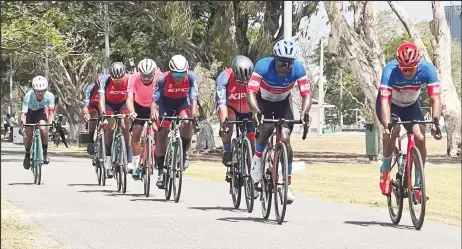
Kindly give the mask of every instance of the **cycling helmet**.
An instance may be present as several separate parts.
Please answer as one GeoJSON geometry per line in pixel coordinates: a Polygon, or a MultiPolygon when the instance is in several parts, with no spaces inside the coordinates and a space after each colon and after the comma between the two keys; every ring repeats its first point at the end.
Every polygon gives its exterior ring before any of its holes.
{"type": "Polygon", "coordinates": [[[254,65],[252,61],[247,57],[246,56],[238,55],[233,59],[232,64],[232,70],[234,74],[234,77],[239,80],[245,81],[249,80],[254,70],[254,65]]]}
{"type": "Polygon", "coordinates": [[[34,77],[32,81],[32,86],[34,90],[41,91],[46,90],[48,87],[48,80],[44,77],[39,75],[39,76],[34,77]]]}
{"type": "Polygon", "coordinates": [[[146,74],[152,74],[157,68],[157,66],[153,59],[144,59],[140,61],[138,65],[138,69],[141,73],[146,74]]]}
{"type": "Polygon", "coordinates": [[[123,77],[125,74],[125,68],[122,62],[115,62],[111,65],[110,72],[110,76],[115,79],[119,79],[123,77]]]}
{"type": "Polygon", "coordinates": [[[273,50],[274,56],[286,58],[295,59],[297,58],[297,50],[295,42],[292,40],[280,40],[274,45],[273,50]]]}
{"type": "Polygon", "coordinates": [[[412,67],[417,65],[419,61],[420,57],[420,52],[418,47],[414,43],[410,42],[405,42],[398,47],[396,53],[396,59],[398,62],[399,66],[404,67],[412,67]]]}
{"type": "Polygon", "coordinates": [[[174,55],[171,59],[169,63],[169,68],[171,71],[178,72],[184,72],[188,71],[189,67],[189,64],[185,57],[181,55],[174,55]]]}

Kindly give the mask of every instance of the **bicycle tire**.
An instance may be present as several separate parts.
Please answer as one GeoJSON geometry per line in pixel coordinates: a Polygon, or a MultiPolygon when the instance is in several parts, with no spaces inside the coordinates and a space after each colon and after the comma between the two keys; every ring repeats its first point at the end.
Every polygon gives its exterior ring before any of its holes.
{"type": "Polygon", "coordinates": [[[244,138],[242,142],[242,147],[243,149],[242,154],[244,165],[242,172],[242,176],[244,184],[244,190],[246,201],[246,205],[248,213],[250,213],[253,211],[254,203],[254,182],[250,175],[252,160],[252,151],[250,143],[250,139],[244,138]]]}
{"type": "Polygon", "coordinates": [[[402,179],[395,179],[395,181],[392,181],[390,184],[392,188],[392,192],[397,201],[397,210],[396,214],[395,212],[392,205],[392,200],[393,196],[391,195],[387,196],[387,203],[389,214],[393,224],[397,225],[400,221],[402,216],[403,208],[404,193],[402,183],[402,179]]]}
{"type": "Polygon", "coordinates": [[[127,153],[124,136],[121,134],[119,134],[119,142],[121,147],[120,148],[119,167],[120,168],[119,171],[121,173],[122,193],[126,193],[127,187],[127,153]]]}
{"type": "Polygon", "coordinates": [[[34,184],[37,184],[37,174],[35,169],[36,163],[36,143],[37,142],[33,141],[31,149],[31,153],[29,161],[30,164],[33,164],[29,166],[33,175],[34,184]]]}
{"type": "Polygon", "coordinates": [[[286,212],[287,206],[288,182],[288,166],[287,149],[285,143],[281,143],[277,145],[278,147],[278,162],[276,165],[276,169],[272,168],[277,171],[277,177],[276,182],[279,178],[279,162],[281,163],[282,183],[283,187],[281,192],[278,186],[279,185],[278,181],[275,185],[275,188],[273,192],[274,194],[275,212],[275,216],[278,224],[282,224],[284,220],[286,212]],[[278,205],[278,197],[282,198],[281,199],[281,209],[278,205]]]}
{"type": "Polygon", "coordinates": [[[419,165],[416,165],[420,170],[421,175],[420,176],[421,182],[420,180],[421,202],[421,211],[418,219],[416,216],[415,211],[413,206],[415,198],[414,193],[414,184],[410,180],[415,177],[413,175],[407,184],[411,184],[411,193],[408,193],[409,204],[409,208],[412,222],[416,230],[420,230],[423,225],[425,216],[426,202],[426,196],[425,179],[423,162],[420,151],[416,146],[411,149],[410,172],[408,172],[408,176],[409,175],[413,174],[412,166],[415,162],[419,165]],[[417,160],[414,161],[413,154],[417,160]]]}
{"type": "Polygon", "coordinates": [[[240,168],[239,152],[237,140],[236,138],[233,138],[230,144],[230,149],[232,157],[232,164],[230,167],[231,173],[230,190],[232,198],[234,208],[238,209],[240,205],[242,192],[241,191],[239,167],[240,168]]]}
{"type": "Polygon", "coordinates": [[[152,138],[150,135],[145,142],[145,146],[146,150],[145,153],[148,153],[145,155],[144,172],[144,181],[145,193],[146,197],[149,197],[150,191],[151,175],[152,167],[152,146],[152,138]]]}
{"type": "Polygon", "coordinates": [[[117,138],[113,143],[115,143],[112,153],[112,157],[116,157],[114,161],[115,161],[115,167],[113,168],[114,172],[114,176],[113,176],[116,181],[117,185],[117,190],[119,193],[122,189],[122,186],[121,169],[118,164],[119,160],[120,155],[121,157],[120,144],[117,138]]]}
{"type": "Polygon", "coordinates": [[[177,137],[175,147],[176,147],[174,157],[175,155],[173,162],[174,162],[173,167],[174,165],[172,177],[173,183],[173,187],[174,199],[175,203],[178,203],[181,195],[182,183],[184,167],[183,152],[183,148],[182,141],[180,137],[177,137]],[[177,177],[178,179],[178,185],[175,180],[177,177]]]}
{"type": "Polygon", "coordinates": [[[98,155],[99,167],[101,174],[101,185],[104,186],[105,186],[107,177],[107,172],[105,167],[106,157],[106,151],[104,137],[102,132],[98,137],[99,142],[99,153],[98,155]]]}
{"type": "Polygon", "coordinates": [[[172,192],[171,169],[172,161],[172,157],[171,155],[173,152],[171,148],[172,147],[171,143],[172,143],[170,138],[167,138],[167,147],[166,153],[164,158],[167,160],[165,164],[165,160],[164,162],[164,169],[166,169],[166,171],[164,174],[164,182],[165,196],[166,200],[170,200],[172,192]]]}
{"type": "Polygon", "coordinates": [[[36,162],[34,164],[35,170],[36,184],[39,185],[41,184],[41,168],[43,160],[44,160],[43,155],[43,151],[42,149],[40,137],[36,139],[36,156],[34,161],[36,162]],[[37,156],[40,155],[42,156],[37,156]]]}
{"type": "Polygon", "coordinates": [[[272,181],[272,176],[269,172],[269,166],[267,165],[272,165],[272,161],[271,156],[274,152],[271,146],[267,145],[264,150],[262,154],[262,172],[263,176],[260,182],[261,188],[261,198],[260,196],[262,211],[263,219],[268,219],[271,212],[272,202],[272,188],[273,190],[272,181]]]}

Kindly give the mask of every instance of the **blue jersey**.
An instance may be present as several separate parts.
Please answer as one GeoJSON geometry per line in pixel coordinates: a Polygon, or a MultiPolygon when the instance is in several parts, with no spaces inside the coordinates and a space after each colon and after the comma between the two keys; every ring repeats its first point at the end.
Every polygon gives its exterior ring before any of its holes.
{"type": "Polygon", "coordinates": [[[415,103],[419,99],[422,85],[427,85],[428,95],[430,96],[439,95],[440,91],[440,85],[437,76],[436,68],[430,63],[421,59],[418,64],[417,71],[414,77],[409,80],[405,79],[399,68],[398,63],[396,60],[391,61],[383,68],[380,86],[380,97],[389,99],[394,104],[401,107],[406,107],[415,103]]]}
{"type": "Polygon", "coordinates": [[[268,101],[275,102],[284,100],[288,97],[293,86],[297,83],[302,97],[311,94],[310,84],[303,65],[300,61],[296,60],[295,61],[286,77],[282,78],[278,76],[275,70],[275,63],[273,57],[267,57],[261,59],[257,62],[253,73],[248,84],[248,91],[252,91],[256,93],[260,92],[262,98],[268,101]]]}
{"type": "Polygon", "coordinates": [[[25,94],[24,101],[22,107],[22,111],[23,113],[27,113],[29,109],[33,111],[34,111],[48,107],[49,110],[54,110],[55,104],[55,98],[54,94],[48,91],[45,93],[43,99],[40,101],[37,100],[34,90],[30,90],[25,94]]]}

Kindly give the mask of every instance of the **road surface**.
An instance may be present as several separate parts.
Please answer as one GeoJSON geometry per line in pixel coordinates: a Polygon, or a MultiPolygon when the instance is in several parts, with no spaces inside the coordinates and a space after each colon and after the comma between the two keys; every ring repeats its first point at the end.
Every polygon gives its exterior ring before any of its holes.
{"type": "Polygon", "coordinates": [[[461,227],[447,225],[426,221],[421,231],[417,231],[413,228],[408,213],[404,213],[400,226],[392,226],[387,212],[359,206],[333,203],[312,198],[298,196],[296,202],[289,206],[284,223],[280,225],[274,222],[274,213],[267,222],[261,218],[260,202],[256,202],[255,209],[251,215],[244,210],[233,210],[227,184],[185,177],[180,203],[164,202],[164,192],[159,190],[152,183],[152,193],[150,198],[143,197],[143,183],[129,178],[127,194],[116,193],[116,181],[109,179],[106,186],[98,186],[95,173],[89,159],[79,158],[51,156],[51,163],[42,169],[42,186],[33,185],[32,173],[22,167],[23,151],[21,147],[3,143],[1,161],[1,194],[25,212],[30,219],[51,229],[52,237],[62,245],[79,249],[97,249],[114,248],[128,249],[161,248],[165,249],[194,248],[202,249],[231,248],[241,249],[252,248],[355,248],[425,248],[446,249],[461,248],[461,227]]]}

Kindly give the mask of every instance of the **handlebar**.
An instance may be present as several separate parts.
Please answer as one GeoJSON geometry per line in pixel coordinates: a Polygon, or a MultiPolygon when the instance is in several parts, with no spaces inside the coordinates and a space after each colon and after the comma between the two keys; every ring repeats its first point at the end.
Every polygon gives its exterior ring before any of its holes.
{"type": "MultiPolygon", "coordinates": [[[[276,127],[281,125],[284,124],[303,124],[303,132],[302,139],[305,140],[308,132],[308,124],[302,120],[293,120],[281,118],[277,118],[279,119],[261,119],[261,124],[267,123],[271,123],[275,124],[276,127]]],[[[260,130],[259,127],[256,127],[256,138],[258,138],[260,130]]],[[[257,118],[261,118],[263,114],[259,113],[257,118]]]]}
{"type": "Polygon", "coordinates": [[[52,126],[52,124],[40,124],[36,123],[38,124],[22,124],[22,126],[27,127],[33,127],[48,126],[52,126]]]}
{"type": "Polygon", "coordinates": [[[435,125],[436,133],[437,135],[441,135],[441,130],[439,126],[439,118],[434,116],[433,120],[422,120],[400,121],[398,116],[393,115],[391,119],[391,122],[388,123],[388,127],[387,127],[390,132],[389,136],[391,137],[393,127],[396,125],[401,125],[408,126],[405,128],[411,128],[406,130],[408,130],[408,132],[412,132],[412,129],[413,125],[418,124],[433,124],[435,125]]]}
{"type": "Polygon", "coordinates": [[[192,117],[188,117],[172,116],[162,116],[160,119],[160,124],[159,131],[163,128],[162,125],[163,121],[172,121],[176,122],[185,121],[193,121],[193,124],[196,129],[199,129],[199,125],[197,121],[197,117],[196,116],[192,117]]]}
{"type": "Polygon", "coordinates": [[[221,132],[224,132],[222,133],[227,134],[229,132],[228,125],[233,124],[240,124],[247,125],[247,123],[251,122],[251,120],[247,118],[245,118],[241,120],[230,121],[228,117],[226,117],[220,128],[221,132]]]}

